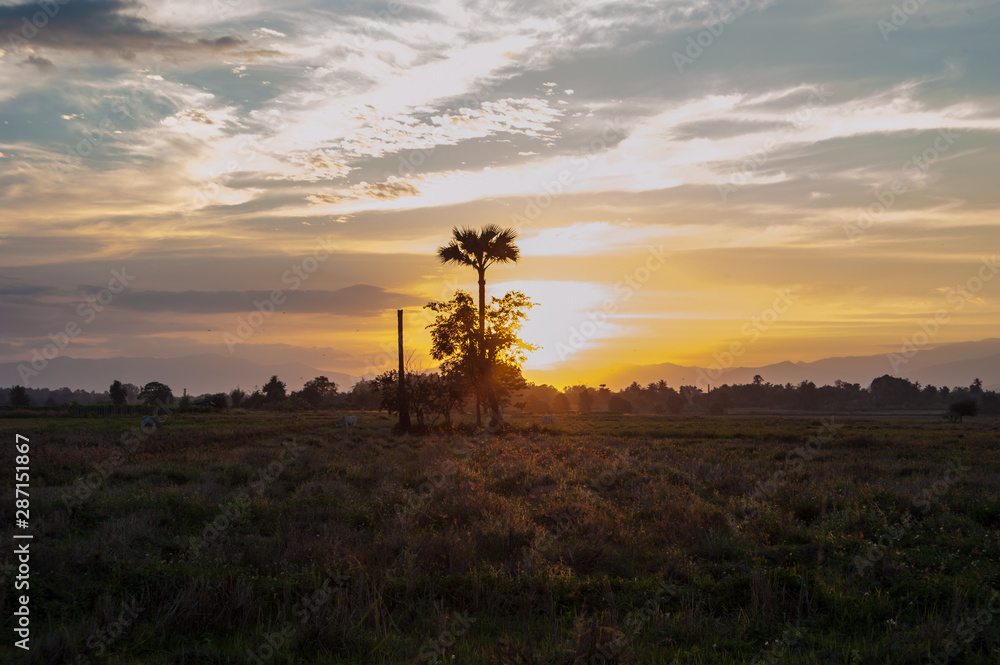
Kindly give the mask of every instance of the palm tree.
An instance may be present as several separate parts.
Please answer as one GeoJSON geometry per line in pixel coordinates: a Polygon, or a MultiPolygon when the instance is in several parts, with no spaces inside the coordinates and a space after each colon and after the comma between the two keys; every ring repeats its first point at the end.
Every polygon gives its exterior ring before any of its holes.
{"type": "MultiPolygon", "coordinates": [[[[488,267],[496,263],[516,263],[519,258],[519,248],[513,243],[518,234],[512,229],[501,229],[498,225],[490,224],[478,230],[466,227],[453,229],[453,239],[446,245],[438,248],[438,255],[443,264],[454,263],[474,268],[478,272],[479,300],[479,335],[481,359],[485,361],[485,274],[488,267]]],[[[486,363],[486,391],[487,405],[491,413],[491,428],[503,424],[502,415],[493,389],[491,368],[486,363]]],[[[477,426],[481,426],[480,401],[477,395],[477,426]]]]}

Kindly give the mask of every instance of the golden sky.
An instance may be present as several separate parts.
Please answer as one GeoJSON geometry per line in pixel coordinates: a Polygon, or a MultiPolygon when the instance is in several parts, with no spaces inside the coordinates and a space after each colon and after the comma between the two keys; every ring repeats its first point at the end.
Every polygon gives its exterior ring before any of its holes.
{"type": "Polygon", "coordinates": [[[942,310],[948,314],[927,345],[992,337],[1000,321],[994,260],[998,243],[999,4],[988,2],[925,3],[909,16],[880,3],[743,0],[701,2],[404,3],[110,1],[64,3],[34,31],[26,29],[39,5],[0,4],[0,126],[0,302],[0,363],[26,361],[69,326],[77,331],[59,355],[81,358],[221,354],[267,363],[293,362],[355,376],[393,365],[396,308],[405,309],[414,365],[430,368],[423,303],[476,287],[472,271],[440,266],[435,254],[455,226],[493,223],[518,229],[522,260],[488,271],[489,294],[521,289],[537,302],[523,336],[543,348],[530,356],[525,375],[557,383],[589,379],[616,365],[664,363],[705,366],[738,343],[740,366],[892,352],[942,310]]]}

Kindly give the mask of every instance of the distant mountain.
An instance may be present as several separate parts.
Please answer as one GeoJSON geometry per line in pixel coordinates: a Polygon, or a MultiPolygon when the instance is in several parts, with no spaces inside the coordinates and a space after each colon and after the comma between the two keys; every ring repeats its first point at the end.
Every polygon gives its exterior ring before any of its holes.
{"type": "MultiPolygon", "coordinates": [[[[775,384],[797,384],[807,380],[819,385],[832,385],[837,379],[867,387],[877,377],[887,374],[938,386],[968,386],[978,376],[986,389],[1000,390],[1000,339],[993,338],[972,342],[956,343],[921,349],[907,359],[900,355],[895,369],[889,359],[889,353],[900,353],[897,347],[884,354],[865,356],[833,357],[810,362],[784,362],[758,367],[735,367],[726,369],[718,377],[711,380],[712,385],[749,383],[757,373],[767,382],[775,384]]],[[[699,385],[700,373],[712,377],[707,368],[684,366],[671,363],[621,366],[600,375],[604,378],[591,384],[605,383],[612,390],[623,388],[635,381],[644,386],[661,379],[674,388],[684,385],[699,385]]],[[[548,376],[556,376],[556,372],[541,371],[526,372],[527,377],[537,383],[546,382],[548,376]]]]}
{"type": "Polygon", "coordinates": [[[288,391],[301,389],[305,382],[322,375],[337,384],[339,390],[349,390],[359,378],[342,373],[317,369],[301,363],[259,364],[245,359],[215,354],[202,354],[173,358],[125,357],[103,359],[55,358],[36,376],[24,381],[18,371],[18,363],[0,363],[0,386],[25,385],[35,388],[69,388],[105,391],[115,379],[140,386],[152,381],[158,381],[169,385],[176,396],[180,396],[185,388],[189,394],[229,391],[238,386],[249,392],[256,386],[263,386],[273,374],[286,383],[288,391]]]}
{"type": "MultiPolygon", "coordinates": [[[[831,385],[838,379],[867,387],[874,378],[887,374],[938,386],[969,386],[977,376],[987,389],[1000,390],[1000,339],[993,338],[973,342],[955,343],[920,350],[894,369],[886,354],[827,358],[811,362],[782,362],[760,367],[736,367],[727,369],[716,378],[705,368],[684,366],[671,363],[620,366],[603,371],[580,373],[581,378],[571,383],[604,384],[615,391],[636,381],[642,386],[662,379],[674,388],[684,385],[705,386],[701,376],[711,377],[711,385],[751,383],[756,374],[772,384],[799,383],[808,379],[818,385],[831,385]]],[[[172,358],[143,357],[98,359],[56,358],[36,377],[24,382],[16,369],[20,363],[0,363],[0,388],[23,383],[29,387],[70,388],[103,391],[116,379],[141,386],[151,381],[165,382],[179,396],[186,387],[189,394],[228,391],[238,385],[248,391],[263,384],[274,374],[287,383],[288,391],[300,389],[305,382],[319,375],[326,376],[342,390],[348,390],[361,377],[316,368],[299,362],[263,364],[232,356],[203,354],[172,358]]],[[[529,370],[524,373],[529,382],[554,384],[561,389],[566,383],[564,371],[529,370]]]]}

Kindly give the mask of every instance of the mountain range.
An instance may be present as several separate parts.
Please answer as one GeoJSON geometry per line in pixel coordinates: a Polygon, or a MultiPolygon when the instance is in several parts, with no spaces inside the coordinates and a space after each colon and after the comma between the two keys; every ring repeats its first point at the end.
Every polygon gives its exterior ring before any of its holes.
{"type": "MultiPolygon", "coordinates": [[[[661,379],[671,386],[694,385],[704,388],[707,376],[713,385],[750,383],[757,374],[766,382],[781,384],[811,381],[818,385],[833,384],[837,379],[866,387],[875,378],[887,374],[938,386],[969,386],[975,378],[980,378],[987,389],[1000,391],[1000,338],[991,338],[977,341],[947,344],[918,350],[909,357],[896,355],[895,368],[888,354],[826,358],[810,362],[782,362],[758,367],[702,368],[669,363],[619,366],[602,371],[588,371],[573,383],[602,384],[615,391],[637,381],[641,386],[661,379]]],[[[228,391],[237,386],[249,391],[264,384],[272,374],[286,382],[289,391],[300,389],[306,381],[321,375],[336,383],[340,391],[348,390],[360,377],[345,373],[319,369],[300,362],[262,364],[243,358],[213,354],[201,354],[173,358],[123,357],[105,359],[55,358],[26,382],[18,372],[18,366],[27,363],[0,363],[0,386],[25,385],[29,387],[69,388],[104,391],[115,379],[140,386],[153,380],[167,383],[178,396],[186,389],[189,394],[228,391]]],[[[538,384],[549,383],[560,388],[567,384],[565,370],[525,370],[525,378],[538,384]]]]}
{"type": "MultiPolygon", "coordinates": [[[[774,384],[799,383],[812,380],[817,386],[834,384],[838,380],[868,386],[874,378],[888,374],[926,385],[969,386],[976,377],[982,380],[985,389],[1000,390],[1000,338],[991,338],[978,341],[955,343],[919,349],[907,358],[896,349],[887,354],[860,356],[832,357],[810,362],[783,362],[757,367],[703,368],[679,365],[671,363],[619,366],[600,374],[608,388],[615,390],[625,387],[635,381],[644,386],[651,382],[663,380],[671,386],[696,385],[704,389],[700,377],[709,377],[712,385],[750,383],[758,373],[765,382],[774,384]],[[890,353],[896,362],[890,362],[890,353]]],[[[524,374],[538,384],[547,382],[558,373],[549,369],[524,374]]]]}

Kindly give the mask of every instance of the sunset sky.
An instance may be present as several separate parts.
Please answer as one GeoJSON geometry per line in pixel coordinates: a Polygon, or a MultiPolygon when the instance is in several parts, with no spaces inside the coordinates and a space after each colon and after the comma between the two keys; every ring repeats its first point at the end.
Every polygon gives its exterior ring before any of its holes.
{"type": "Polygon", "coordinates": [[[553,381],[590,376],[617,364],[671,363],[706,366],[735,342],[744,345],[738,365],[892,352],[942,310],[950,314],[927,344],[998,337],[1000,280],[993,280],[1000,224],[1000,3],[993,1],[676,1],[326,2],[54,0],[29,4],[0,3],[0,308],[0,362],[23,361],[72,323],[80,329],[61,354],[70,357],[236,355],[261,362],[295,362],[354,375],[391,368],[398,308],[404,308],[416,367],[432,367],[422,305],[477,286],[472,270],[441,266],[435,252],[455,226],[493,224],[518,228],[521,262],[488,271],[488,295],[519,288],[538,302],[523,337],[544,347],[530,356],[525,375],[553,381]],[[275,311],[248,324],[256,302],[266,311],[278,289],[275,311]]]}

